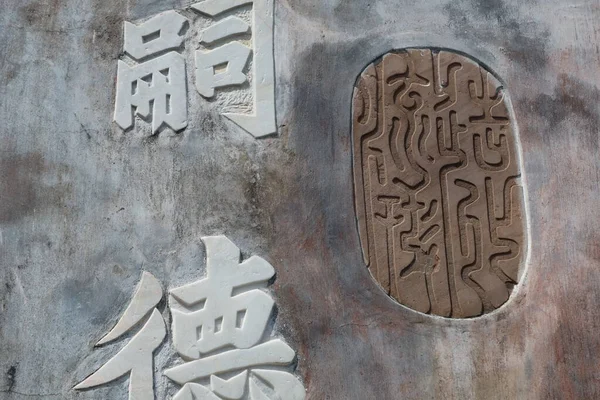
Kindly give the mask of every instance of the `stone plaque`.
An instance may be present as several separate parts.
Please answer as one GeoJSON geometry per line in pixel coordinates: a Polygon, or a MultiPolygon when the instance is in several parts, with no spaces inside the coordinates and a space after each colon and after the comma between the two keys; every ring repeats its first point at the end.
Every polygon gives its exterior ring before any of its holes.
{"type": "Polygon", "coordinates": [[[356,209],[364,258],[373,276],[386,292],[400,303],[420,312],[454,318],[473,317],[497,309],[507,301],[513,288],[518,282],[526,249],[519,151],[515,124],[505,90],[491,72],[468,57],[449,51],[434,51],[427,49],[409,49],[387,54],[367,68],[361,75],[354,93],[353,117],[354,166],[356,209]]]}
{"type": "Polygon", "coordinates": [[[5,0],[0,4],[0,400],[600,400],[600,219],[595,216],[600,203],[600,8],[597,0],[5,0]]]}

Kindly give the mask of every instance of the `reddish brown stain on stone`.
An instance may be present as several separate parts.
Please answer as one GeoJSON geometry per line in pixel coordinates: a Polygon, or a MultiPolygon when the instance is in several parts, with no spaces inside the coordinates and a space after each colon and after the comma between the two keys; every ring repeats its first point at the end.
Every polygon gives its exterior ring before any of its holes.
{"type": "Polygon", "coordinates": [[[56,18],[63,4],[60,0],[41,0],[30,3],[20,9],[21,18],[27,23],[29,28],[46,31],[46,32],[51,33],[52,29],[50,28],[55,28],[56,18]]]}
{"type": "Polygon", "coordinates": [[[38,199],[35,180],[43,173],[45,168],[43,159],[40,154],[32,154],[22,157],[16,156],[4,158],[0,158],[0,222],[9,222],[17,220],[23,216],[32,213],[38,199]]]}
{"type": "Polygon", "coordinates": [[[44,182],[44,177],[56,174],[61,177],[68,169],[67,167],[48,164],[40,153],[32,153],[20,156],[11,156],[0,158],[0,223],[8,223],[16,221],[35,212],[41,213],[48,208],[61,208],[64,203],[65,197],[69,195],[71,191],[70,186],[65,182],[58,181],[55,185],[49,185],[44,182]]]}

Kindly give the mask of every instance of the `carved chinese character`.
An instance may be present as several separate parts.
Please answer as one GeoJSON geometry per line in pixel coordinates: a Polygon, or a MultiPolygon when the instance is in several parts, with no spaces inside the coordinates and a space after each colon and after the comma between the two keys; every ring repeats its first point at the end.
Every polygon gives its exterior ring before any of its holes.
{"type": "MultiPolygon", "coordinates": [[[[173,399],[178,400],[210,399],[217,400],[303,400],[306,394],[302,383],[292,374],[280,369],[291,365],[295,358],[295,352],[281,339],[265,339],[266,328],[275,302],[264,289],[275,273],[273,267],[264,259],[254,256],[240,263],[240,250],[225,236],[203,238],[207,252],[207,273],[206,278],[170,291],[169,304],[172,314],[173,346],[185,362],[165,371],[166,377],[183,386],[173,399]]],[[[76,390],[88,389],[111,382],[129,373],[129,400],[153,400],[153,354],[166,337],[165,323],[156,306],[162,299],[162,289],[158,281],[151,274],[144,272],[136,293],[115,327],[98,342],[96,347],[118,339],[143,322],[143,326],[127,345],[94,373],[76,386],[76,390]]]]}
{"type": "Polygon", "coordinates": [[[197,51],[195,56],[196,64],[196,88],[201,95],[207,97],[213,97],[215,93],[215,88],[241,84],[247,81],[247,76],[242,72],[249,58],[251,50],[247,47],[238,42],[232,42],[207,52],[197,51]],[[222,64],[227,64],[226,68],[223,72],[215,73],[215,67],[222,64]]]}
{"type": "Polygon", "coordinates": [[[207,275],[204,279],[170,291],[169,304],[173,317],[173,345],[186,363],[167,370],[164,375],[184,386],[174,399],[180,400],[205,399],[240,399],[248,389],[252,399],[269,399],[271,391],[277,398],[295,400],[304,399],[305,393],[301,382],[291,374],[281,371],[263,370],[264,367],[290,365],[295,357],[295,353],[283,340],[273,339],[260,344],[275,302],[263,289],[274,274],[274,268],[262,258],[254,256],[240,264],[240,251],[230,240],[223,236],[203,238],[207,253],[207,275]],[[197,383],[205,379],[207,384],[197,383]]]}
{"type": "Polygon", "coordinates": [[[159,347],[166,335],[166,329],[164,321],[159,311],[154,308],[160,301],[162,297],[162,289],[159,282],[151,274],[144,272],[137,290],[131,302],[118,322],[112,330],[98,342],[96,347],[117,339],[127,333],[149,315],[148,320],[127,345],[97,371],[76,386],[76,390],[88,389],[111,382],[128,373],[130,374],[129,393],[129,400],[154,400],[153,359],[153,352],[159,347]]]}
{"type": "MultiPolygon", "coordinates": [[[[212,18],[241,6],[252,4],[253,8],[252,31],[252,49],[238,42],[228,43],[211,50],[196,50],[196,88],[201,95],[208,98],[213,97],[216,89],[227,86],[244,84],[248,79],[244,71],[252,50],[253,55],[252,71],[253,77],[252,81],[254,101],[253,114],[225,113],[226,116],[255,137],[261,137],[276,133],[274,81],[273,40],[273,0],[207,0],[190,6],[195,10],[212,18]],[[226,65],[225,71],[217,71],[221,65],[226,65]]],[[[235,35],[248,32],[249,28],[245,22],[235,17],[227,17],[202,32],[200,43],[211,45],[235,35]]]]}
{"type": "Polygon", "coordinates": [[[118,63],[116,102],[114,119],[121,128],[128,129],[134,125],[134,114],[152,121],[152,132],[156,133],[164,124],[177,132],[187,126],[187,105],[186,68],[183,56],[175,51],[165,52],[180,47],[184,39],[181,33],[187,20],[174,11],[169,11],[150,19],[139,26],[126,22],[124,50],[135,62],[131,65],[120,59],[118,63]]]}
{"type": "Polygon", "coordinates": [[[455,318],[475,317],[501,307],[508,299],[513,288],[519,281],[526,252],[525,210],[516,130],[510,114],[506,91],[490,72],[473,60],[454,52],[423,49],[410,49],[387,54],[364,71],[355,89],[353,125],[355,197],[359,231],[365,261],[372,274],[386,293],[402,304],[420,312],[455,318]]]}

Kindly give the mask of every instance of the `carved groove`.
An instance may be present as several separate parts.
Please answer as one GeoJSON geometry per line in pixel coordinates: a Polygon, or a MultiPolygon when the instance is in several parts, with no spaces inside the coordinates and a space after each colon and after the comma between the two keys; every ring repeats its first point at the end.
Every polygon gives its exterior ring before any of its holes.
{"type": "Polygon", "coordinates": [[[420,312],[455,318],[474,317],[494,310],[506,302],[519,278],[519,270],[525,255],[524,203],[515,136],[503,88],[490,72],[467,57],[447,51],[436,52],[425,49],[411,49],[388,54],[364,70],[354,91],[353,108],[354,177],[357,218],[364,259],[372,275],[389,295],[402,304],[420,312]]]}

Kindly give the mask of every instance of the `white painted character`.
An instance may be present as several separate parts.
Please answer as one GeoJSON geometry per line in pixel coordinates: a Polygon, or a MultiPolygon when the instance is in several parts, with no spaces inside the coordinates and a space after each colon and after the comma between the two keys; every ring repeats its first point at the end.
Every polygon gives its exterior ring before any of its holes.
{"type": "Polygon", "coordinates": [[[176,350],[186,363],[166,370],[165,375],[183,387],[174,399],[179,400],[206,399],[226,399],[239,400],[248,390],[252,399],[268,399],[299,400],[304,399],[305,393],[302,383],[292,374],[282,371],[273,371],[262,368],[291,365],[296,353],[282,340],[274,339],[261,342],[275,301],[263,289],[275,273],[273,267],[264,259],[254,256],[240,263],[240,251],[230,240],[223,236],[203,238],[207,253],[207,274],[204,279],[170,291],[169,304],[173,318],[172,326],[173,342],[176,350]]]}
{"type": "MultiPolygon", "coordinates": [[[[195,54],[196,64],[196,88],[201,95],[208,98],[213,97],[216,89],[227,86],[244,84],[248,79],[243,70],[253,52],[252,80],[254,101],[253,114],[227,113],[223,114],[255,137],[261,137],[276,133],[274,72],[273,13],[273,0],[205,0],[191,6],[194,10],[213,18],[241,6],[252,4],[253,8],[252,29],[252,45],[251,49],[238,42],[231,42],[208,51],[198,49],[195,54]],[[217,68],[226,64],[226,69],[217,68]]],[[[200,42],[211,45],[235,35],[250,32],[250,27],[239,18],[230,15],[202,32],[200,42]]]]}
{"type": "Polygon", "coordinates": [[[125,21],[124,42],[124,52],[134,60],[131,64],[123,60],[118,61],[116,101],[114,120],[124,130],[131,128],[134,124],[134,114],[146,119],[152,118],[152,132],[156,133],[164,124],[175,131],[179,131],[187,126],[187,96],[185,59],[176,50],[182,46],[184,39],[182,32],[188,20],[174,11],[167,11],[137,26],[125,21]]]}
{"type": "Polygon", "coordinates": [[[203,51],[199,50],[195,52],[196,72],[196,87],[199,93],[203,96],[209,98],[215,96],[215,88],[219,88],[228,86],[244,84],[247,80],[247,76],[243,71],[247,63],[250,56],[251,49],[238,42],[231,42],[210,51],[203,51]],[[227,65],[222,71],[217,72],[217,67],[221,65],[227,65]]]}
{"type": "Polygon", "coordinates": [[[162,298],[162,289],[155,277],[148,273],[144,272],[137,290],[131,302],[114,328],[98,342],[96,347],[117,339],[131,330],[147,317],[149,317],[143,326],[127,345],[93,374],[74,387],[77,390],[81,390],[96,387],[113,381],[129,373],[129,400],[154,400],[153,355],[166,336],[166,329],[164,321],[160,313],[155,307],[162,298]]]}

